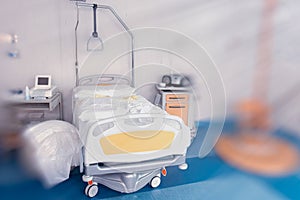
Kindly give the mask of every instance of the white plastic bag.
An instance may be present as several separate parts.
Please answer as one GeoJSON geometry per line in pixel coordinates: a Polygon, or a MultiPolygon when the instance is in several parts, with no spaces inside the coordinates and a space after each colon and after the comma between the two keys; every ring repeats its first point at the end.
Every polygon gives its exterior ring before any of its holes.
{"type": "Polygon", "coordinates": [[[31,169],[31,171],[36,173],[42,180],[46,187],[51,187],[69,178],[70,171],[72,166],[76,166],[80,165],[81,159],[81,153],[82,143],[80,139],[79,134],[77,130],[74,126],[69,123],[62,121],[54,120],[46,121],[33,126],[24,131],[24,135],[25,145],[24,151],[27,164],[31,169]]]}

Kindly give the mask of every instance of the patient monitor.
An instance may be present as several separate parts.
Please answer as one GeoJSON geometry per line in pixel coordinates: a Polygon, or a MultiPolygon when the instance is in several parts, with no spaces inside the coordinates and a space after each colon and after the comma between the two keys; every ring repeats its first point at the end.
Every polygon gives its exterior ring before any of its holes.
{"type": "Polygon", "coordinates": [[[57,91],[57,87],[51,85],[51,76],[49,75],[37,75],[35,78],[35,86],[30,90],[30,94],[31,98],[36,98],[34,99],[43,98],[51,98],[57,91]]]}
{"type": "Polygon", "coordinates": [[[51,87],[51,76],[49,75],[37,75],[35,78],[35,84],[34,88],[37,89],[50,89],[51,87]]]}

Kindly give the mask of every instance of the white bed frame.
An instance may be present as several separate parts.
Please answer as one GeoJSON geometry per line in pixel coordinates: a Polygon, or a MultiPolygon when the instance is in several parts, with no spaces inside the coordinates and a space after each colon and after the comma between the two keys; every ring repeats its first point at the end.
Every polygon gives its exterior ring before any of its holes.
{"type": "MultiPolygon", "coordinates": [[[[83,159],[85,174],[82,181],[88,182],[85,192],[87,196],[92,197],[96,195],[98,191],[97,183],[100,183],[118,191],[127,193],[134,192],[145,186],[149,181],[152,187],[158,187],[160,183],[161,169],[163,176],[166,172],[165,167],[172,165],[179,165],[185,163],[185,155],[187,146],[190,144],[190,129],[185,126],[182,120],[178,117],[163,114],[157,115],[147,115],[143,114],[120,116],[113,118],[98,121],[91,125],[88,131],[86,143],[83,149],[83,159]],[[169,123],[171,121],[179,124],[177,129],[167,124],[163,129],[169,130],[175,132],[174,143],[167,149],[159,152],[136,153],[112,156],[105,155],[101,150],[99,140],[104,136],[112,135],[121,130],[116,130],[116,120],[124,126],[133,131],[159,127],[162,119],[169,123]],[[142,126],[136,126],[127,123],[128,119],[133,120],[150,119],[151,122],[142,126]],[[112,127],[105,130],[99,135],[94,133],[96,129],[107,123],[113,123],[112,127]]],[[[77,20],[75,28],[75,48],[76,86],[106,84],[129,84],[133,87],[135,86],[134,67],[134,36],[128,27],[111,6],[76,2],[77,10],[77,20]],[[117,75],[110,75],[106,74],[83,77],[79,76],[77,40],[77,31],[79,23],[79,8],[82,7],[97,9],[104,9],[110,11],[115,17],[129,35],[131,44],[131,81],[124,77],[117,75]]]]}
{"type": "MultiPolygon", "coordinates": [[[[155,188],[160,184],[160,178],[161,170],[165,170],[166,166],[179,165],[185,164],[185,154],[187,149],[190,144],[191,138],[190,130],[179,117],[166,114],[130,114],[128,115],[118,116],[94,122],[89,128],[86,138],[86,142],[83,149],[83,153],[84,173],[83,180],[89,183],[86,189],[86,195],[93,196],[97,186],[97,182],[120,192],[127,193],[135,192],[143,187],[148,183],[155,188]],[[106,155],[103,151],[99,141],[103,138],[124,131],[123,129],[133,131],[157,130],[170,131],[175,134],[172,144],[168,148],[157,151],[140,153],[142,152],[124,154],[106,155]],[[119,129],[121,125],[123,130],[119,129]],[[161,127],[162,123],[165,126],[161,127]],[[99,129],[102,132],[99,134],[99,129]],[[137,125],[138,123],[145,123],[137,125]]],[[[84,77],[78,81],[79,86],[90,85],[113,84],[130,84],[130,81],[125,77],[109,74],[103,75],[96,75],[84,77]]]]}

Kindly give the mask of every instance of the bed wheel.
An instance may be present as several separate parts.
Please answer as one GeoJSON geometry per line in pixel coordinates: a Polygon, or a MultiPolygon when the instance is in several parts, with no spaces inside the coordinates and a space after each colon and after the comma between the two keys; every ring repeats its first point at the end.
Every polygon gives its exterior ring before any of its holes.
{"type": "Polygon", "coordinates": [[[92,197],[91,198],[96,196],[98,192],[98,187],[96,183],[91,184],[93,185],[87,185],[85,189],[85,193],[88,197],[92,197]]]}
{"type": "Polygon", "coordinates": [[[184,163],[178,166],[180,170],[187,170],[188,166],[188,164],[186,163],[184,163]]]}
{"type": "Polygon", "coordinates": [[[157,188],[160,184],[161,182],[161,178],[159,176],[155,176],[151,179],[150,184],[152,188],[157,188]]]}

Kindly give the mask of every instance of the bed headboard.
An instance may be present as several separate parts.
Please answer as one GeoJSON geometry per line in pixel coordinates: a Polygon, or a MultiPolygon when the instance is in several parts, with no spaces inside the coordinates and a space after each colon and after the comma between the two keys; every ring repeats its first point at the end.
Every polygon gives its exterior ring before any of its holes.
{"type": "Polygon", "coordinates": [[[80,79],[79,80],[78,85],[108,85],[121,84],[130,85],[130,81],[127,77],[119,75],[113,74],[102,74],[100,75],[94,75],[83,77],[80,79]]]}

